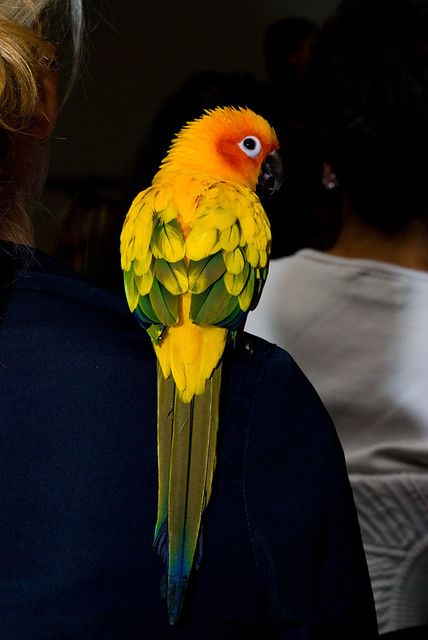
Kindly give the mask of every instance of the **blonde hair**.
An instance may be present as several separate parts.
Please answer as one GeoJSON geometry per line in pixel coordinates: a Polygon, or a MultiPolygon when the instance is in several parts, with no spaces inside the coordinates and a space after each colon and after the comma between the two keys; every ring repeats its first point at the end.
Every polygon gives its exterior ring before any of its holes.
{"type": "Polygon", "coordinates": [[[64,23],[68,21],[68,28],[71,35],[72,59],[70,77],[72,82],[75,78],[80,48],[83,21],[81,0],[0,0],[0,128],[10,131],[21,131],[25,129],[37,105],[38,95],[37,81],[43,56],[41,52],[44,38],[49,29],[49,16],[61,11],[64,23]]]}
{"type": "MultiPolygon", "coordinates": [[[[45,158],[35,152],[42,148],[37,139],[27,135],[31,129],[32,119],[39,105],[39,87],[40,79],[52,62],[51,47],[45,42],[51,38],[62,40],[67,49],[67,57],[71,52],[71,61],[66,88],[66,97],[77,73],[83,24],[82,11],[82,0],[0,0],[0,238],[23,244],[31,244],[31,226],[28,209],[39,174],[42,179],[45,158]],[[28,149],[24,154],[16,153],[18,137],[21,143],[25,140],[32,141],[33,157],[28,149]]],[[[60,42],[61,54],[64,45],[60,42]]]]}

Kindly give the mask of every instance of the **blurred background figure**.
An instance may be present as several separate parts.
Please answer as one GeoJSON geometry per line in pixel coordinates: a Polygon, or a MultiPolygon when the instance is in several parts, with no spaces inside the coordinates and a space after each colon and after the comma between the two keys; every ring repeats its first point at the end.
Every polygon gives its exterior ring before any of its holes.
{"type": "Polygon", "coordinates": [[[308,73],[308,98],[310,121],[322,171],[320,178],[328,192],[336,192],[341,204],[340,230],[330,251],[301,250],[294,256],[273,262],[260,305],[250,317],[246,328],[289,349],[315,386],[333,417],[344,447],[360,519],[381,632],[428,623],[428,333],[426,327],[428,305],[428,1],[424,0],[347,0],[318,35],[308,73]]]}
{"type": "Polygon", "coordinates": [[[123,297],[123,277],[120,265],[120,257],[118,247],[118,243],[128,203],[118,189],[110,193],[100,185],[96,179],[90,178],[86,186],[81,184],[79,190],[70,195],[61,213],[57,240],[52,252],[54,257],[65,266],[75,270],[94,284],[123,297]]]}
{"type": "Polygon", "coordinates": [[[316,36],[317,26],[313,21],[303,17],[289,17],[280,20],[270,25],[264,34],[263,47],[266,73],[275,99],[275,110],[282,121],[290,121],[302,123],[304,112],[304,105],[303,101],[305,77],[311,53],[312,46],[316,36]]]}
{"type": "Polygon", "coordinates": [[[282,188],[266,205],[272,228],[272,257],[275,258],[292,254],[304,247],[313,247],[319,249],[326,249],[331,245],[332,239],[334,209],[329,206],[335,202],[330,198],[320,198],[320,186],[316,180],[319,170],[319,160],[314,154],[313,142],[305,124],[304,85],[312,48],[318,28],[315,22],[304,17],[286,17],[270,25],[264,34],[263,49],[270,101],[270,118],[277,132],[281,146],[281,153],[284,165],[284,180],[282,188]]]}

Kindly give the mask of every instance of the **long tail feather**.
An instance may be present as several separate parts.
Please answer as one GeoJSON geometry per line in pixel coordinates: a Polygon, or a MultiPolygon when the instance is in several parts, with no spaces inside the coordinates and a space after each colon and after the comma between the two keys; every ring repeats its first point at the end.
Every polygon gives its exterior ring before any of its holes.
{"type": "Polygon", "coordinates": [[[171,449],[172,441],[174,410],[176,388],[172,377],[165,380],[158,361],[157,368],[157,405],[158,445],[157,449],[158,453],[158,503],[157,518],[154,537],[154,548],[167,566],[168,562],[168,537],[167,533],[168,521],[168,504],[169,484],[171,449]]]}
{"type": "MultiPolygon", "coordinates": [[[[158,401],[166,404],[158,410],[158,432],[159,492],[158,518],[155,534],[155,546],[167,566],[167,601],[169,621],[174,625],[180,616],[187,585],[194,561],[197,547],[201,545],[200,531],[202,514],[208,502],[211,492],[216,459],[216,448],[221,377],[221,364],[207,382],[205,393],[194,397],[190,403],[181,402],[176,388],[173,401],[170,385],[175,385],[170,379],[166,380],[158,373],[158,401]],[[167,508],[165,506],[165,496],[168,495],[167,508]],[[168,535],[168,546],[165,540],[168,535]],[[171,421],[171,408],[173,417],[171,421]]],[[[199,549],[196,555],[200,556],[199,549]]]]}
{"type": "MultiPolygon", "coordinates": [[[[192,563],[192,552],[187,535],[187,511],[188,499],[192,497],[190,483],[190,467],[192,451],[193,413],[193,401],[186,404],[177,399],[175,404],[172,447],[170,463],[170,478],[168,512],[168,592],[167,600],[168,612],[170,623],[174,624],[180,615],[182,603],[192,563]]],[[[197,496],[193,492],[193,499],[197,496]]]]}

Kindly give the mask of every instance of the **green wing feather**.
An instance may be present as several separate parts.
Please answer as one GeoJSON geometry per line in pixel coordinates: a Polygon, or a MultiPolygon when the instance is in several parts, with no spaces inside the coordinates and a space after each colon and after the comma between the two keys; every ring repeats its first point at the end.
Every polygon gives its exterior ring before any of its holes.
{"type": "Polygon", "coordinates": [[[226,273],[226,266],[223,256],[223,252],[219,252],[213,255],[210,255],[200,260],[196,261],[190,260],[188,268],[189,286],[189,291],[193,294],[199,294],[205,291],[221,277],[226,273]]]}
{"type": "Polygon", "coordinates": [[[189,274],[189,289],[192,293],[191,310],[191,319],[197,324],[205,324],[222,326],[235,330],[244,325],[246,316],[249,310],[255,308],[260,297],[267,274],[271,239],[269,222],[257,196],[248,188],[219,181],[199,197],[196,221],[186,243],[186,255],[191,258],[189,274]]]}
{"type": "Polygon", "coordinates": [[[185,249],[185,241],[178,220],[172,196],[167,189],[151,186],[136,197],[127,215],[121,236],[121,255],[126,297],[131,310],[134,311],[140,323],[147,331],[155,343],[163,333],[160,327],[166,327],[175,324],[178,320],[178,296],[188,290],[188,276],[184,261],[185,249]]]}
{"type": "Polygon", "coordinates": [[[165,379],[158,363],[157,368],[157,420],[158,430],[157,434],[158,442],[158,501],[157,518],[154,537],[154,546],[157,551],[167,565],[168,553],[168,534],[167,530],[168,518],[168,502],[170,467],[174,412],[176,391],[174,382],[172,378],[165,379]]]}

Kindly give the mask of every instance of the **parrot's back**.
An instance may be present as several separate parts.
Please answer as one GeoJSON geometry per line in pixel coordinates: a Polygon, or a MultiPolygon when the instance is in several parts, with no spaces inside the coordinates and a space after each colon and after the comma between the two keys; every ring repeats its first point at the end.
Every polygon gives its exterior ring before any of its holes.
{"type": "Polygon", "coordinates": [[[249,310],[257,304],[267,273],[271,238],[269,223],[254,189],[261,175],[271,184],[278,143],[274,131],[263,118],[246,109],[223,108],[212,111],[186,126],[177,136],[150,187],[137,196],[129,210],[121,236],[121,252],[126,295],[130,308],[151,338],[158,361],[158,512],[155,530],[155,547],[165,562],[166,576],[164,583],[170,621],[173,625],[179,617],[187,584],[193,564],[201,557],[201,517],[210,499],[215,466],[217,434],[219,421],[222,357],[228,339],[233,341],[249,310]]]}

